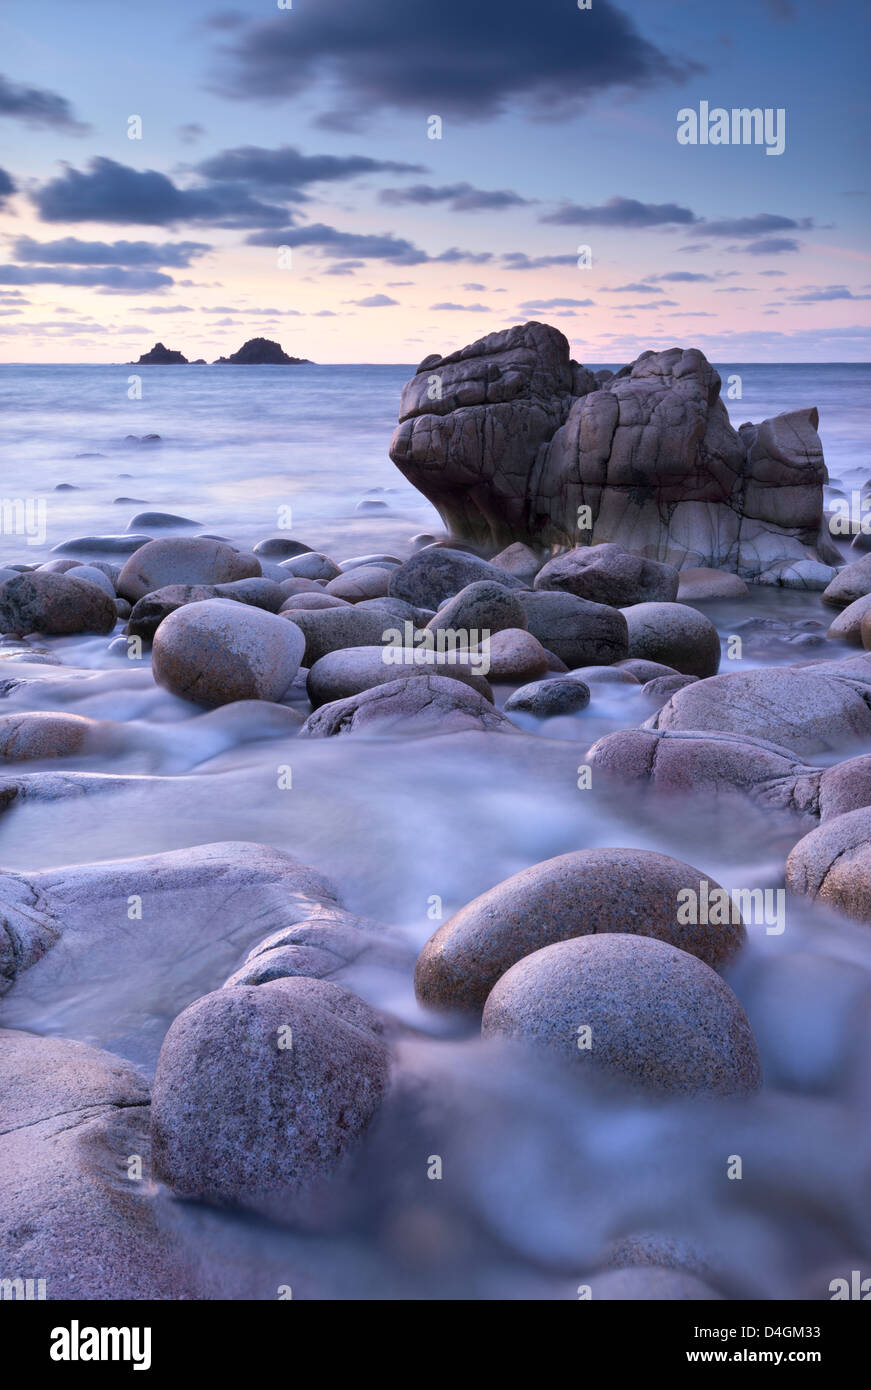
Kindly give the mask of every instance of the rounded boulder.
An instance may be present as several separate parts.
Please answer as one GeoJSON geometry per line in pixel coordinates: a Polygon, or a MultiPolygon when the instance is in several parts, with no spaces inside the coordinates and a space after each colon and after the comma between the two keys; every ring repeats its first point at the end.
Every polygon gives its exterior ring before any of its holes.
{"type": "Polygon", "coordinates": [[[753,1033],[739,1001],[724,980],[700,959],[660,940],[644,936],[613,934],[577,938],[556,943],[525,957],[502,976],[485,1002],[481,1035],[524,1045],[571,1068],[657,1094],[737,1096],[754,1092],[761,1086],[761,1065],[753,1033]]]}

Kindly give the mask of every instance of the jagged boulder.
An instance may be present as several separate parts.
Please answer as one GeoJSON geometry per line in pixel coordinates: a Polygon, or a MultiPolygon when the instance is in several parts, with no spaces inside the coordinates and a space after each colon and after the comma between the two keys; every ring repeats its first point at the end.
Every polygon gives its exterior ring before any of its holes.
{"type": "Polygon", "coordinates": [[[826,476],[816,408],[797,410],[735,431],[720,396],[721,378],[698,349],[647,352],[603,382],[570,358],[568,341],[556,328],[533,322],[490,335],[450,355],[427,357],[404,390],[390,456],[408,479],[436,505],[451,535],[497,550],[519,542],[535,548],[566,549],[587,543],[617,542],[640,555],[681,568],[719,568],[757,582],[800,588],[825,588],[839,559],[824,533],[822,487],[826,476]]]}

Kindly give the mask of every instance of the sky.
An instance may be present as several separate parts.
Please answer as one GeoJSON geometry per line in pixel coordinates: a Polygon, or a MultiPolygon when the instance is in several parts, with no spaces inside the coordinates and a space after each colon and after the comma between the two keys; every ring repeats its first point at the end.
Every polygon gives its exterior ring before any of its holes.
{"type": "Polygon", "coordinates": [[[245,0],[227,9],[201,0],[151,0],[143,7],[110,0],[3,0],[0,41],[0,362],[127,362],[159,341],[193,359],[229,354],[254,335],[278,340],[289,354],[324,362],[414,363],[530,318],[555,324],[567,335],[577,361],[623,363],[649,347],[698,346],[713,360],[734,362],[863,361],[871,360],[871,197],[867,149],[871,113],[867,8],[853,0],[743,0],[710,5],[693,0],[287,0],[245,0]],[[707,108],[769,110],[784,136],[782,154],[755,143],[730,143],[682,143],[677,134],[707,108]]]}

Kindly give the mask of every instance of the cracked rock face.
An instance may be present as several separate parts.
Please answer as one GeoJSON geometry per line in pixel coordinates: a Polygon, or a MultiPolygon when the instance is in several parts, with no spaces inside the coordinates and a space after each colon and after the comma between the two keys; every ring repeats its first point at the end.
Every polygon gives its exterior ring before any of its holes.
{"type": "Polygon", "coordinates": [[[435,504],[451,534],[497,550],[519,542],[553,551],[587,543],[616,542],[646,557],[682,568],[710,567],[737,573],[749,581],[801,588],[825,588],[839,559],[822,531],[825,470],[816,408],[797,410],[735,431],[720,396],[721,378],[698,349],[648,352],[604,382],[570,359],[568,342],[557,329],[534,322],[492,334],[448,356],[427,358],[404,390],[390,456],[408,479],[435,504]]]}

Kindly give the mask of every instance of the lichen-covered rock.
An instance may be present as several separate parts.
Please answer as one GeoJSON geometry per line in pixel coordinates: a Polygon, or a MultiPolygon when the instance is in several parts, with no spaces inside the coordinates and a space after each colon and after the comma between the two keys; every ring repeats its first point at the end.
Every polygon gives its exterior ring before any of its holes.
{"type": "Polygon", "coordinates": [[[682,922],[681,904],[688,890],[700,896],[704,879],[710,894],[720,886],[697,869],[672,857],[644,850],[605,848],[573,852],[539,863],[507,879],[459,910],[431,937],[420,953],[415,973],[415,988],[420,1003],[442,1010],[479,1010],[498,979],[516,962],[552,943],[594,934],[629,933],[658,937],[718,968],[734,957],[746,937],[741,919],[721,925],[682,922]]]}
{"type": "Polygon", "coordinates": [[[484,1006],[481,1035],[526,1045],[585,1076],[591,1073],[659,1094],[736,1096],[754,1092],[761,1086],[761,1067],[755,1040],[741,1005],[721,976],[695,956],[650,936],[607,934],[563,940],[524,957],[497,981],[484,1006]]]}
{"type": "Polygon", "coordinates": [[[533,322],[495,333],[444,357],[428,357],[405,387],[390,455],[403,473],[437,507],[450,533],[499,550],[518,542],[548,549],[611,541],[669,565],[726,569],[754,582],[823,589],[839,558],[822,530],[825,471],[816,409],[798,410],[734,431],[720,396],[720,377],[698,349],[646,352],[604,382],[570,359],[568,342],[556,328],[533,322]]]}
{"type": "Polygon", "coordinates": [[[216,1204],[237,1206],[283,1220],[302,1216],[347,1162],[378,1111],[389,1084],[390,1054],[378,1013],[340,986],[321,980],[289,976],[258,985],[222,988],[195,1002],[176,1019],[163,1042],[155,1079],[151,1108],[154,1173],[182,1196],[216,1204]]]}

